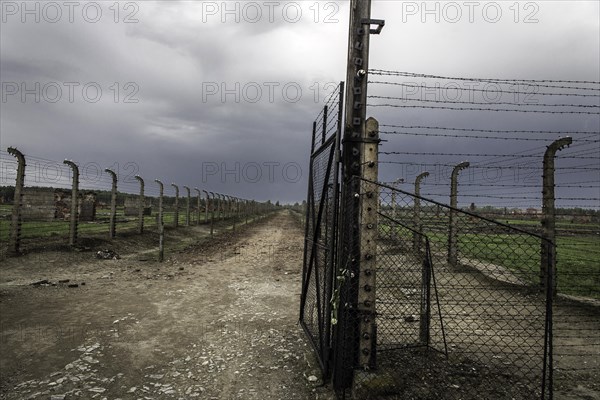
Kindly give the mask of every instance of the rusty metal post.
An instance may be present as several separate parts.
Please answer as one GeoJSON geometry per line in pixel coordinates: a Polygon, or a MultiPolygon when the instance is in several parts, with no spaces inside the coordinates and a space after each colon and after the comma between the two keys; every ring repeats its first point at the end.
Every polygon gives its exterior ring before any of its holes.
{"type": "Polygon", "coordinates": [[[186,226],[190,226],[190,208],[191,194],[190,189],[189,187],[184,185],[185,186],[183,186],[187,193],[186,211],[185,224],[186,226]]]}
{"type": "Polygon", "coordinates": [[[555,156],[557,152],[570,145],[572,142],[572,137],[565,137],[557,140],[548,146],[545,152],[543,160],[543,186],[542,193],[543,197],[542,212],[542,237],[547,240],[542,240],[541,247],[540,284],[542,290],[547,289],[547,283],[550,275],[554,286],[553,289],[556,289],[557,282],[556,275],[556,243],[555,214],[555,156]]]}
{"type": "Polygon", "coordinates": [[[179,225],[179,187],[174,183],[170,184],[175,190],[176,194],[175,199],[174,221],[174,226],[176,229],[179,225]]]}
{"type": "Polygon", "coordinates": [[[20,151],[10,146],[7,151],[16,158],[18,162],[13,203],[11,219],[11,226],[9,234],[9,251],[16,255],[20,253],[21,225],[22,227],[22,216],[21,212],[22,208],[22,202],[24,187],[25,171],[26,163],[24,155],[20,151]]]}
{"type": "Polygon", "coordinates": [[[420,191],[421,181],[425,178],[429,176],[429,172],[423,172],[416,177],[414,185],[414,219],[413,223],[414,225],[414,229],[420,233],[413,232],[413,251],[416,257],[421,257],[422,237],[421,232],[422,234],[422,229],[420,217],[420,191]]]}
{"type": "Polygon", "coordinates": [[[77,241],[78,217],[78,197],[79,175],[79,170],[77,165],[73,161],[69,160],[64,160],[63,163],[71,167],[73,175],[72,182],[71,208],[70,223],[70,228],[69,245],[74,246],[77,241]]]}
{"type": "Polygon", "coordinates": [[[163,201],[164,187],[163,183],[159,180],[155,178],[155,182],[159,185],[159,201],[158,218],[157,223],[158,221],[159,241],[159,262],[163,262],[164,258],[164,234],[163,211],[163,201]]]}
{"type": "Polygon", "coordinates": [[[205,194],[205,223],[207,223],[208,225],[209,206],[213,206],[212,205],[210,201],[210,196],[208,191],[204,190],[203,191],[205,194]]]}
{"type": "Polygon", "coordinates": [[[450,201],[449,222],[448,249],[447,261],[450,266],[456,266],[458,261],[458,223],[456,211],[457,207],[458,181],[458,176],[460,171],[469,167],[470,163],[465,161],[456,165],[453,169],[451,177],[451,188],[450,201]]]}
{"type": "Polygon", "coordinates": [[[111,175],[112,179],[111,201],[111,205],[109,221],[109,238],[111,239],[115,238],[116,234],[116,214],[117,192],[117,176],[115,172],[108,168],[104,170],[111,175]]]}
{"type": "Polygon", "coordinates": [[[198,188],[194,188],[194,189],[197,193],[197,220],[196,225],[198,225],[200,224],[201,212],[201,192],[198,188]]]}
{"type": "Polygon", "coordinates": [[[138,234],[142,234],[144,226],[144,210],[145,206],[144,187],[144,180],[138,175],[136,175],[135,178],[140,184],[140,191],[138,201],[138,234]]]}

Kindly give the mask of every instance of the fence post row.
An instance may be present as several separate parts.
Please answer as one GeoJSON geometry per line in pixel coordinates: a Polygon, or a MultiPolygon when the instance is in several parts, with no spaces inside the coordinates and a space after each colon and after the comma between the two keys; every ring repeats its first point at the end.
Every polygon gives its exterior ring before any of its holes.
{"type": "Polygon", "coordinates": [[[164,187],[163,183],[159,180],[155,178],[155,182],[159,185],[159,203],[158,218],[157,223],[158,221],[159,239],[159,262],[162,262],[164,259],[164,235],[163,212],[163,199],[164,187]]]}
{"type": "Polygon", "coordinates": [[[557,282],[555,278],[556,256],[555,238],[556,234],[555,227],[555,168],[554,163],[556,153],[572,143],[572,137],[566,137],[558,139],[548,146],[543,157],[543,185],[542,194],[543,198],[542,211],[542,237],[547,240],[542,240],[541,247],[540,284],[542,290],[547,289],[547,283],[549,278],[553,280],[555,290],[557,282]]]}
{"type": "Polygon", "coordinates": [[[112,179],[111,201],[109,223],[109,238],[111,239],[115,238],[116,234],[116,213],[117,191],[117,176],[115,172],[108,168],[104,170],[111,175],[112,179]]]}
{"type": "Polygon", "coordinates": [[[71,167],[73,175],[72,182],[71,206],[70,223],[70,228],[69,245],[74,246],[77,241],[78,217],[78,205],[79,171],[78,167],[73,161],[69,160],[64,160],[63,163],[71,167]]]}
{"type": "Polygon", "coordinates": [[[460,171],[469,167],[470,163],[465,161],[456,165],[453,169],[451,177],[451,189],[450,200],[449,223],[448,250],[447,261],[450,266],[456,266],[458,259],[458,241],[457,230],[458,224],[456,212],[457,205],[458,183],[458,176],[460,171]]]}
{"type": "Polygon", "coordinates": [[[20,151],[10,146],[7,150],[9,154],[10,154],[17,158],[18,163],[15,187],[13,206],[11,218],[11,226],[9,234],[9,251],[16,255],[20,253],[21,225],[22,227],[22,202],[24,186],[25,171],[26,163],[24,155],[20,151]]]}
{"type": "Polygon", "coordinates": [[[138,208],[139,206],[138,215],[138,233],[141,234],[143,233],[144,223],[144,210],[145,206],[144,189],[144,180],[138,175],[136,175],[135,178],[140,184],[140,191],[138,201],[138,208]]]}

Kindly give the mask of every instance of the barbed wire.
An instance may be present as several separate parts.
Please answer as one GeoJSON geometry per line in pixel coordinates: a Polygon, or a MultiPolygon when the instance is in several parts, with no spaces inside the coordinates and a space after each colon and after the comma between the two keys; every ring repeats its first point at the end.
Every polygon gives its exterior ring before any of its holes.
{"type": "Polygon", "coordinates": [[[504,105],[528,107],[567,107],[590,108],[600,108],[600,105],[578,104],[567,104],[563,103],[559,104],[541,103],[526,103],[498,101],[479,102],[473,101],[451,101],[441,100],[419,99],[404,97],[370,95],[366,97],[368,98],[390,100],[420,102],[435,103],[458,104],[483,105],[504,105]]]}
{"type": "Polygon", "coordinates": [[[600,112],[582,111],[560,111],[538,110],[505,109],[488,108],[480,107],[460,107],[438,106],[412,105],[401,105],[388,103],[376,104],[368,103],[367,106],[372,107],[381,107],[404,108],[411,108],[428,109],[458,111],[479,111],[502,112],[534,113],[551,114],[575,114],[596,115],[600,115],[600,112]]]}
{"type": "Polygon", "coordinates": [[[435,75],[398,71],[375,69],[370,69],[369,73],[374,75],[391,76],[413,77],[420,78],[466,81],[470,81],[494,83],[506,84],[513,83],[534,83],[538,86],[543,87],[565,89],[588,90],[600,90],[597,88],[589,88],[577,86],[551,85],[546,85],[546,83],[568,83],[600,85],[600,81],[580,80],[562,80],[540,79],[509,79],[487,78],[452,77],[439,75],[435,75]]]}
{"type": "MultiPolygon", "coordinates": [[[[552,92],[531,92],[514,90],[490,89],[463,88],[457,87],[453,87],[449,89],[470,92],[489,93],[523,94],[531,95],[548,96],[582,97],[591,98],[600,97],[600,94],[563,93],[565,92],[558,93],[552,92]]],[[[419,85],[385,81],[375,81],[369,80],[368,83],[371,84],[388,85],[415,88],[439,90],[448,90],[448,89],[438,86],[419,85]]]]}

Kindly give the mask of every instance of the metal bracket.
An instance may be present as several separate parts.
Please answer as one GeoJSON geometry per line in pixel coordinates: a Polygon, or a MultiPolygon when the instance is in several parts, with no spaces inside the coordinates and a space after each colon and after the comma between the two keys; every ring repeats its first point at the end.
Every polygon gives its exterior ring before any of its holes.
{"type": "Polygon", "coordinates": [[[377,25],[377,29],[373,29],[369,28],[369,33],[372,34],[380,34],[385,24],[385,20],[379,19],[361,19],[361,24],[364,25],[369,25],[369,27],[372,25],[377,25]]]}
{"type": "Polygon", "coordinates": [[[346,138],[342,140],[342,143],[350,142],[357,143],[375,143],[379,144],[381,141],[381,139],[377,138],[346,138]]]}

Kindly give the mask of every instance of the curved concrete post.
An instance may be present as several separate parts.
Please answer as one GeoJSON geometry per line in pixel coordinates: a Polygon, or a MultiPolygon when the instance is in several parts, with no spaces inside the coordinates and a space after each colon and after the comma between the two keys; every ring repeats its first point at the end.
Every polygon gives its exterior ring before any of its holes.
{"type": "MultiPolygon", "coordinates": [[[[429,176],[429,172],[423,172],[416,177],[414,185],[414,195],[415,193],[414,202],[414,218],[413,222],[415,231],[422,232],[422,228],[420,218],[420,200],[418,196],[420,196],[420,189],[421,181],[425,178],[429,176]]],[[[420,255],[421,251],[422,241],[422,235],[417,233],[413,233],[413,250],[416,255],[420,255]]]]}
{"type": "Polygon", "coordinates": [[[199,225],[200,223],[201,211],[201,192],[198,188],[194,188],[194,189],[197,193],[197,221],[196,225],[199,225]]]}
{"type": "Polygon", "coordinates": [[[9,234],[9,251],[15,255],[20,253],[20,244],[22,220],[22,213],[21,215],[23,193],[24,189],[24,183],[26,162],[23,154],[15,148],[9,147],[6,151],[17,159],[18,162],[13,204],[11,219],[11,226],[9,234]]]}
{"type": "Polygon", "coordinates": [[[108,168],[104,170],[111,175],[112,179],[111,202],[110,216],[109,229],[109,238],[113,239],[116,235],[116,213],[117,191],[117,176],[115,172],[108,168]]]}
{"type": "Polygon", "coordinates": [[[223,208],[223,204],[222,197],[219,193],[214,193],[217,195],[218,201],[217,205],[218,213],[218,219],[222,220],[223,218],[223,214],[222,212],[223,208]]]}
{"type": "Polygon", "coordinates": [[[158,217],[157,224],[158,222],[159,240],[159,262],[162,262],[164,259],[164,234],[163,211],[163,204],[164,184],[159,180],[155,178],[155,182],[159,185],[159,204],[158,217]]]}
{"type": "Polygon", "coordinates": [[[71,206],[70,225],[70,229],[69,246],[75,246],[77,239],[78,217],[78,196],[79,174],[79,170],[77,165],[73,161],[69,160],[64,160],[63,163],[71,167],[73,173],[72,184],[71,206]]]}
{"type": "Polygon", "coordinates": [[[204,192],[206,197],[205,202],[205,223],[208,223],[209,207],[212,206],[212,202],[210,200],[210,195],[208,191],[204,190],[202,191],[204,192]]]}
{"type": "Polygon", "coordinates": [[[548,146],[545,152],[543,160],[543,186],[542,193],[543,197],[542,212],[542,235],[544,239],[541,244],[540,284],[541,288],[545,289],[549,288],[556,289],[556,254],[555,237],[556,233],[555,228],[555,167],[554,162],[556,153],[572,143],[572,137],[566,137],[558,139],[548,146]]]}
{"type": "Polygon", "coordinates": [[[174,227],[178,227],[179,223],[179,188],[175,183],[171,183],[171,185],[175,190],[176,194],[175,198],[174,223],[173,222],[174,227]]]}
{"type": "Polygon", "coordinates": [[[145,206],[144,189],[144,180],[138,175],[136,175],[135,178],[140,184],[140,191],[138,201],[138,233],[141,234],[143,233],[144,221],[144,210],[145,206]]]}
{"type": "Polygon", "coordinates": [[[458,259],[458,241],[457,230],[458,224],[456,212],[457,206],[458,182],[458,176],[460,171],[469,167],[470,163],[465,161],[458,164],[453,168],[451,179],[450,209],[449,220],[448,250],[447,262],[451,266],[456,266],[458,259]]]}
{"type": "Polygon", "coordinates": [[[191,194],[190,189],[189,187],[184,185],[185,186],[183,186],[187,193],[186,212],[185,224],[186,226],[190,226],[190,208],[191,194]]]}
{"type": "Polygon", "coordinates": [[[210,233],[211,237],[213,235],[214,227],[214,223],[215,215],[214,211],[215,207],[217,204],[215,198],[216,198],[216,194],[214,192],[210,192],[210,193],[212,196],[211,218],[210,223],[210,233]]]}

